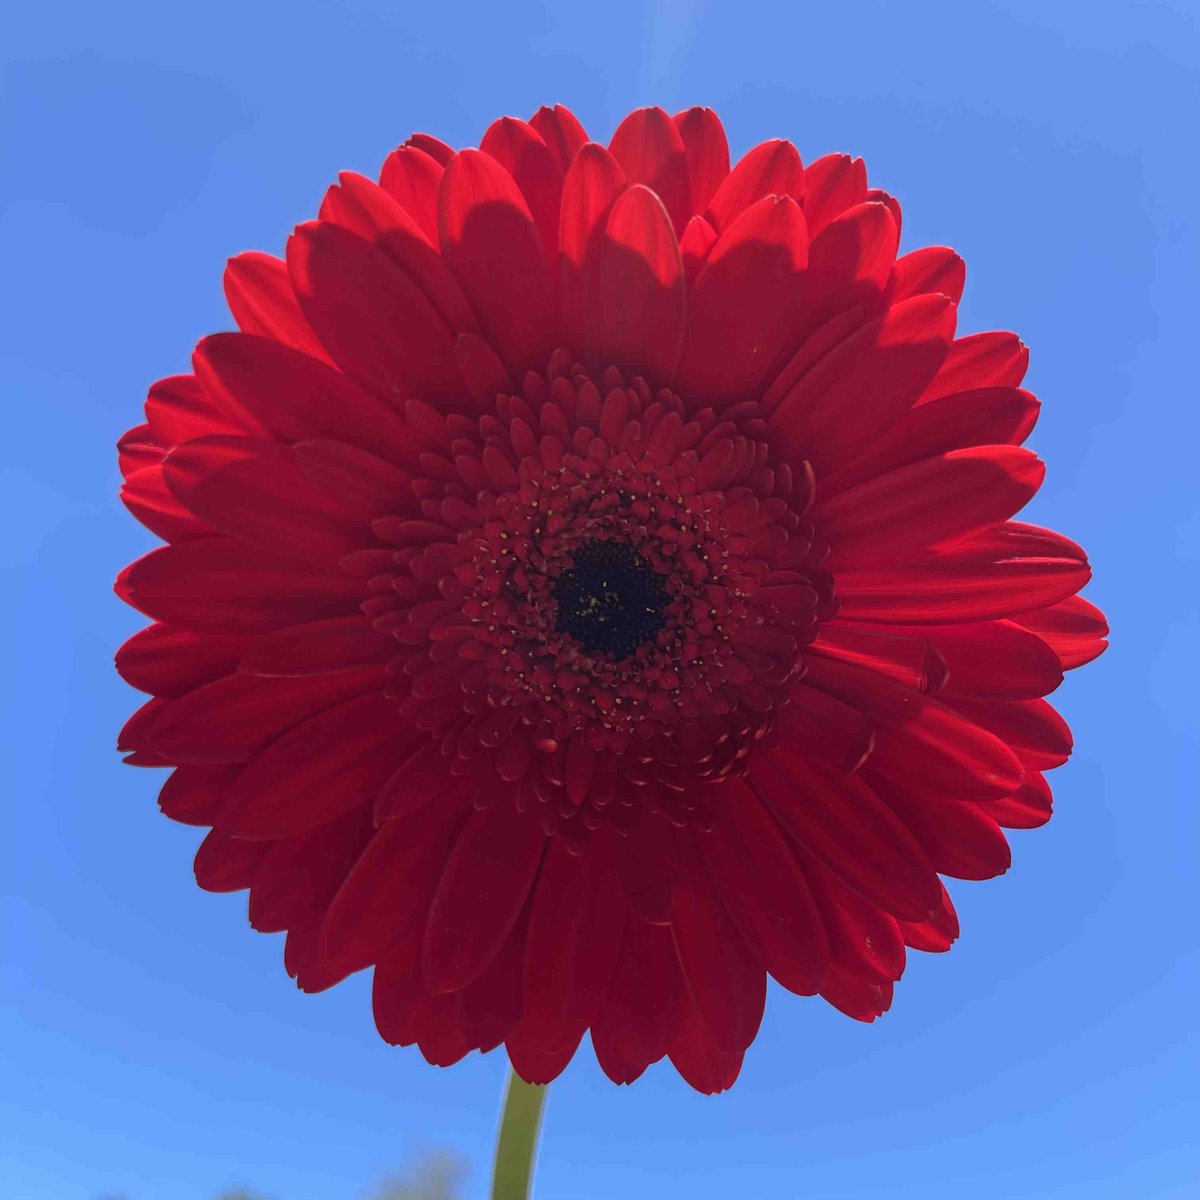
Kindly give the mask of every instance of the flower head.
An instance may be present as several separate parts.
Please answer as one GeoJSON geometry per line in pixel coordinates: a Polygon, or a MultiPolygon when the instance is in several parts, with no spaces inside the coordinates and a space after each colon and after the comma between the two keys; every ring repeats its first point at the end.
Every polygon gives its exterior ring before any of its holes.
{"type": "Polygon", "coordinates": [[[908,948],[947,950],[958,924],[939,875],[981,880],[1009,866],[1003,827],[1039,826],[1051,813],[1043,771],[1067,759],[1071,735],[1043,696],[1103,648],[1104,619],[1076,594],[1090,576],[1083,550],[1058,534],[1011,520],[1041,484],[1042,464],[1023,447],[1039,405],[1020,385],[1028,354],[1011,333],[954,334],[964,264],[945,247],[898,254],[900,206],[868,183],[862,161],[835,154],[806,166],[786,140],[756,145],[731,171],[724,133],[711,110],[633,112],[604,149],[561,107],[493,124],[478,150],[457,151],[419,134],[387,158],[378,183],[346,173],[278,259],[250,252],[230,261],[225,288],[238,331],[201,340],[189,374],[159,381],[121,447],[128,507],[166,543],[121,574],[119,595],[155,620],[119,652],[124,678],[152,695],[121,739],[136,764],[174,767],[160,800],[169,817],[211,828],[195,860],[201,887],[248,890],[252,925],[286,933],[285,965],[306,991],[374,965],[374,1013],[381,1035],[443,1065],[503,1043],[520,1075],[540,1083],[562,1071],[588,1030],[601,1066],[621,1083],[666,1054],[693,1087],[714,1092],[732,1084],[761,1019],[767,977],[868,1022],[888,1009],[908,948]]]}

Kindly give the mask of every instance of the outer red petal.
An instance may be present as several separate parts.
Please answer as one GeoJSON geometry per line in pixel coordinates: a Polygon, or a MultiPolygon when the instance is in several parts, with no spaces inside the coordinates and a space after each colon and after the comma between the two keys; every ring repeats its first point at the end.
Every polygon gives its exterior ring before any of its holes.
{"type": "Polygon", "coordinates": [[[527,369],[543,366],[554,342],[554,309],[550,279],[541,239],[526,202],[512,177],[496,160],[480,151],[467,150],[455,157],[442,180],[439,207],[442,252],[504,361],[520,378],[527,369]]]}
{"type": "Polygon", "coordinates": [[[621,945],[627,911],[611,858],[596,845],[580,856],[572,855],[561,838],[553,840],[548,850],[533,896],[523,962],[524,996],[523,1015],[529,1029],[537,1029],[545,1046],[575,1045],[603,1002],[621,945]]]}
{"type": "Polygon", "coordinates": [[[867,201],[866,169],[862,159],[852,159],[849,155],[832,154],[816,160],[807,167],[805,174],[805,206],[810,228],[810,235],[814,238],[831,222],[843,212],[867,201]]]}
{"type": "Polygon", "coordinates": [[[767,196],[789,196],[801,202],[804,197],[804,169],[798,152],[789,141],[776,139],[758,144],[746,154],[731,171],[727,171],[705,208],[697,204],[697,208],[720,234],[747,208],[767,196]]]}
{"type": "Polygon", "coordinates": [[[744,937],[774,978],[794,993],[812,995],[819,989],[828,960],[828,946],[824,927],[804,873],[772,817],[749,788],[740,788],[729,795],[712,831],[697,835],[696,841],[723,902],[744,937]]]}
{"type": "Polygon", "coordinates": [[[1028,363],[1028,350],[1015,334],[1004,332],[985,332],[964,337],[953,341],[938,373],[923,393],[918,403],[924,404],[950,394],[988,387],[1016,387],[1022,382],[1028,363]]]}
{"type": "Polygon", "coordinates": [[[500,805],[473,814],[450,854],[432,902],[423,948],[423,975],[427,986],[434,992],[456,991],[469,983],[487,968],[514,924],[534,882],[547,839],[534,815],[518,815],[500,805]]]}
{"type": "Polygon", "coordinates": [[[715,111],[702,107],[694,107],[675,115],[674,120],[684,144],[688,159],[691,188],[691,207],[695,213],[704,212],[714,194],[729,172],[730,162],[727,139],[722,125],[715,111]]]}
{"type": "Polygon", "coordinates": [[[948,247],[935,246],[918,249],[896,260],[888,283],[887,298],[891,304],[916,295],[934,293],[945,295],[956,303],[961,299],[965,281],[965,264],[961,257],[948,247]]]}
{"type": "Polygon", "coordinates": [[[452,331],[411,276],[380,250],[348,230],[327,222],[311,222],[298,227],[287,247],[288,268],[303,311],[334,361],[352,378],[380,397],[399,400],[411,395],[452,396],[457,381],[452,331]]]}
{"type": "Polygon", "coordinates": [[[171,699],[233,672],[242,656],[255,640],[255,635],[248,633],[198,632],[157,623],[145,628],[129,639],[116,654],[116,667],[127,683],[146,692],[171,699]]]}
{"type": "Polygon", "coordinates": [[[293,562],[264,554],[261,549],[215,536],[153,551],[124,570],[117,582],[117,595],[148,615],[165,622],[226,631],[232,628],[276,629],[297,621],[344,615],[356,610],[362,595],[361,584],[339,571],[320,572],[293,562]]]}
{"type": "Polygon", "coordinates": [[[974,445],[1020,444],[1030,434],[1041,406],[1032,394],[1021,389],[997,387],[952,394],[909,410],[861,452],[821,482],[821,497],[826,500],[848,487],[889,471],[940,454],[974,445]]]}
{"type": "Polygon", "coordinates": [[[594,1047],[600,1066],[615,1083],[630,1083],[650,1064],[662,1058],[680,1018],[683,985],[670,929],[635,920],[627,922],[618,959],[602,1008],[591,1030],[594,1047]]]}
{"type": "Polygon", "coordinates": [[[953,334],[955,315],[953,305],[943,297],[918,297],[897,306],[842,341],[804,375],[778,405],[768,422],[781,450],[791,461],[810,461],[819,478],[864,448],[911,406],[941,364],[953,334]]]}
{"type": "Polygon", "coordinates": [[[927,623],[968,622],[1011,617],[1031,603],[1050,605],[1076,593],[1091,577],[1087,564],[1067,557],[1005,557],[996,554],[975,558],[958,546],[950,554],[927,564],[886,570],[842,572],[837,579],[840,615],[852,620],[923,624],[927,623]]]}
{"type": "Polygon", "coordinates": [[[444,167],[437,159],[415,147],[402,147],[391,154],[384,164],[380,176],[380,184],[412,218],[435,247],[439,244],[438,199],[444,167]]]}
{"type": "Polygon", "coordinates": [[[848,489],[812,510],[812,518],[832,549],[826,563],[831,570],[877,567],[918,561],[930,553],[940,551],[1016,514],[1035,494],[1044,477],[1045,466],[1032,452],[1013,446],[985,446],[956,450],[903,467],[848,489]]]}
{"type": "MultiPolygon", "coordinates": [[[[765,970],[753,957],[722,904],[693,847],[687,848],[686,869],[672,909],[671,928],[687,990],[702,1021],[717,1047],[731,1054],[745,1049],[752,1041],[760,1024],[765,998],[765,970]]],[[[680,839],[691,838],[685,832],[680,839]]]]}
{"type": "Polygon", "coordinates": [[[530,118],[530,124],[542,137],[564,175],[579,151],[588,140],[586,130],[570,110],[559,104],[552,107],[544,106],[530,118]]]}
{"type": "Polygon", "coordinates": [[[368,804],[394,767],[394,743],[401,725],[394,703],[380,691],[351,699],[304,721],[255,756],[227,791],[218,826],[237,837],[278,838],[294,836],[368,804]]]}
{"type": "Polygon", "coordinates": [[[613,206],[600,237],[593,244],[584,269],[582,285],[586,303],[585,346],[597,363],[614,364],[632,374],[646,374],[654,384],[671,381],[684,343],[686,291],[679,249],[668,215],[655,193],[639,184],[627,190],[613,206]]]}
{"type": "Polygon", "coordinates": [[[537,130],[524,122],[506,117],[493,122],[481,142],[480,149],[494,158],[507,170],[522,192],[541,237],[543,252],[552,272],[555,268],[559,241],[558,236],[564,169],[537,130]]]}
{"type": "Polygon", "coordinates": [[[245,333],[267,337],[327,362],[326,353],[304,316],[294,293],[285,261],[252,250],[229,259],[224,278],[225,295],[231,312],[240,329],[245,333]]]}
{"type": "Polygon", "coordinates": [[[724,407],[753,392],[790,336],[803,291],[803,269],[807,260],[807,234],[802,210],[793,199],[766,197],[743,212],[716,243],[691,292],[687,339],[678,373],[678,390],[697,406],[704,400],[724,407]]]}
{"type": "Polygon", "coordinates": [[[896,917],[923,920],[937,907],[938,879],[920,846],[878,796],[856,775],[835,777],[813,770],[806,762],[781,750],[774,757],[755,762],[751,783],[793,838],[854,890],[896,917]]]}
{"type": "Polygon", "coordinates": [[[675,124],[664,110],[655,107],[635,110],[617,127],[609,146],[610,151],[623,170],[630,183],[643,183],[657,193],[671,218],[676,233],[680,236],[693,211],[688,159],[684,143],[675,124]]]}

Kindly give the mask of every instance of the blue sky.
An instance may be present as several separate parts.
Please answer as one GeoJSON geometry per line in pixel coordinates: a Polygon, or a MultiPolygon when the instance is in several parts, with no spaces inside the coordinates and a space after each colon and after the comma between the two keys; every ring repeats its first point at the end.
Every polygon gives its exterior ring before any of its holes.
{"type": "Polygon", "coordinates": [[[949,242],[970,266],[959,329],[1016,328],[1033,350],[1028,384],[1045,404],[1032,444],[1049,462],[1048,480],[1029,515],[1084,542],[1097,569],[1089,595],[1111,615],[1113,650],[1057,694],[1078,738],[1075,759],[1054,776],[1058,815],[1044,831],[1014,834],[1015,866],[1002,880],[954,888],[966,933],[950,956],[915,956],[889,1016],[870,1028],[778,991],[734,1092],[700,1098],[664,1066],[618,1091],[584,1055],[551,1092],[538,1195],[581,1200],[672,1196],[1070,1200],[1194,1195],[1200,1158],[1186,1131],[1198,1127],[1194,860],[1197,840],[1197,378],[1198,23],[1189,3],[670,3],[394,4],[209,0],[204,5],[41,2],[7,15],[0,235],[3,239],[3,624],[13,635],[4,682],[3,958],[0,1193],[12,1200],[206,1200],[240,1182],[283,1200],[356,1200],[376,1176],[429,1144],[456,1148],[476,1165],[468,1195],[482,1197],[505,1065],[495,1053],[442,1072],[377,1040],[362,975],[317,998],[298,994],[282,972],[280,941],[248,930],[244,898],[198,892],[189,865],[199,834],[157,813],[155,775],[122,767],[110,746],[135,697],[111,672],[110,653],[140,622],[110,595],[111,576],[151,542],[117,505],[113,441],[137,416],[149,381],[185,369],[195,339],[228,324],[219,286],[224,258],[247,247],[277,250],[341,168],[371,171],[414,128],[473,145],[494,116],[562,100],[603,140],[631,106],[710,104],[723,116],[736,154],[764,136],[790,136],[808,160],[832,149],[865,155],[873,181],[902,198],[905,246],[949,242]]]}

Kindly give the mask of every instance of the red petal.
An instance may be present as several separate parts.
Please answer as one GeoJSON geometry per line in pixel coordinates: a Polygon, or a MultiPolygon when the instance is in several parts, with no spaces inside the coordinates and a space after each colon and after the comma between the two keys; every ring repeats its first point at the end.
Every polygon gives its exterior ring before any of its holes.
{"type": "Polygon", "coordinates": [[[459,286],[435,247],[417,223],[389,193],[366,178],[352,172],[341,172],[340,183],[329,189],[321,206],[320,219],[336,224],[378,247],[402,269],[421,290],[451,330],[457,333],[477,331],[478,322],[459,286]]]}
{"type": "MultiPolygon", "coordinates": [[[[366,514],[374,521],[380,514],[403,509],[407,499],[406,493],[410,478],[406,472],[368,452],[342,442],[322,439],[295,443],[291,448],[293,458],[305,476],[322,495],[338,499],[345,512],[354,512],[356,527],[366,514]]],[[[410,413],[415,402],[410,402],[405,409],[410,413]]],[[[415,456],[416,448],[410,444],[409,453],[415,456]]]]}
{"type": "Polygon", "coordinates": [[[494,158],[507,170],[522,192],[541,238],[546,261],[554,271],[559,243],[559,222],[564,171],[539,133],[530,125],[510,117],[499,118],[490,126],[480,144],[480,149],[494,158]]]}
{"type": "Polygon", "coordinates": [[[844,1014],[854,1019],[870,1023],[887,1011],[893,999],[893,983],[887,982],[882,983],[861,979],[835,963],[829,971],[821,993],[824,999],[844,1014]]]}
{"type": "Polygon", "coordinates": [[[836,875],[810,854],[800,850],[800,862],[808,879],[828,935],[831,959],[854,975],[880,984],[901,978],[906,962],[905,945],[896,921],[843,883],[836,875]]]}
{"type": "Polygon", "coordinates": [[[955,699],[947,701],[968,718],[1004,741],[1028,767],[1041,771],[1061,765],[1070,757],[1073,746],[1072,734],[1065,721],[1047,701],[1040,699],[1013,701],[955,699]]]}
{"type": "Polygon", "coordinates": [[[467,333],[459,335],[455,344],[455,352],[461,378],[472,398],[481,406],[490,405],[501,392],[512,392],[513,385],[506,369],[490,345],[477,335],[467,333]]]}
{"type": "Polygon", "coordinates": [[[671,929],[687,990],[716,1045],[729,1053],[744,1049],[751,1043],[759,1027],[765,999],[765,974],[761,965],[755,963],[742,938],[721,903],[693,845],[689,845],[691,834],[686,832],[680,835],[681,846],[687,846],[686,866],[672,909],[671,929]]]}
{"type": "Polygon", "coordinates": [[[160,444],[148,422],[132,428],[122,435],[117,444],[119,466],[123,479],[137,471],[160,465],[165,448],[160,444]]]}
{"type": "Polygon", "coordinates": [[[442,182],[439,208],[442,251],[497,350],[518,379],[527,369],[544,367],[554,341],[553,296],[539,234],[524,198],[511,176],[497,161],[480,151],[466,150],[454,157],[442,182]]]}
{"type": "Polygon", "coordinates": [[[696,211],[701,212],[718,233],[722,232],[747,208],[767,196],[789,196],[802,202],[804,197],[804,170],[799,153],[790,142],[779,138],[755,145],[729,173],[726,157],[726,173],[706,209],[700,204],[695,205],[696,211]]]}
{"type": "Polygon", "coordinates": [[[355,698],[313,716],[285,734],[253,758],[227,791],[218,826],[236,836],[258,838],[291,837],[334,819],[352,808],[370,803],[395,766],[394,743],[403,726],[396,704],[379,692],[355,698]]]}
{"type": "Polygon", "coordinates": [[[130,513],[149,530],[164,540],[175,543],[212,536],[216,531],[185,508],[168,487],[162,465],[158,464],[131,472],[124,481],[120,493],[120,498],[130,513]]]}
{"type": "Polygon", "coordinates": [[[922,920],[937,907],[938,879],[920,846],[886,804],[857,774],[833,777],[816,770],[784,746],[769,758],[762,756],[752,764],[751,784],[790,834],[804,847],[863,897],[897,917],[922,920]]]}
{"type": "Polygon", "coordinates": [[[384,163],[380,177],[380,184],[414,220],[435,248],[439,245],[438,198],[444,167],[437,159],[414,147],[403,147],[393,152],[384,163]]]}
{"type": "Polygon", "coordinates": [[[884,473],[936,455],[974,445],[1021,444],[1032,430],[1040,408],[1037,399],[1029,392],[1013,388],[986,388],[973,391],[953,394],[909,410],[860,453],[821,482],[821,497],[827,499],[849,487],[884,473]]]}
{"type": "Polygon", "coordinates": [[[687,1083],[703,1094],[715,1094],[730,1088],[739,1074],[744,1055],[743,1049],[730,1050],[723,1048],[708,1028],[693,997],[685,991],[680,1004],[681,1015],[668,1041],[668,1054],[673,1064],[687,1083]]]}
{"type": "Polygon", "coordinates": [[[1048,607],[1021,614],[1013,619],[1021,625],[1029,629],[1049,645],[1058,656],[1064,670],[1075,668],[1093,660],[1107,647],[1108,624],[1100,610],[1080,596],[1073,596],[1048,607]]]}
{"type": "Polygon", "coordinates": [[[368,814],[358,810],[302,835],[271,843],[255,875],[249,900],[249,916],[252,927],[260,932],[275,932],[298,926],[309,927],[319,919],[373,834],[368,814]]]}
{"type": "Polygon", "coordinates": [[[872,769],[869,763],[863,773],[874,789],[897,814],[924,849],[935,869],[941,874],[961,879],[984,880],[1003,874],[1011,864],[1011,852],[1003,833],[993,818],[981,806],[944,798],[924,792],[918,784],[904,786],[872,769]]]}
{"type": "Polygon", "coordinates": [[[902,230],[902,212],[900,204],[894,196],[879,188],[868,188],[865,199],[870,202],[881,203],[889,209],[895,223],[898,235],[902,230]]]}
{"type": "Polygon", "coordinates": [[[1047,823],[1052,814],[1052,796],[1050,788],[1043,775],[1029,772],[1021,788],[1007,797],[983,803],[979,807],[1001,826],[1020,829],[1037,828],[1047,823]]]}
{"type": "Polygon", "coordinates": [[[261,640],[241,659],[240,670],[253,675],[286,677],[319,675],[383,661],[396,652],[395,638],[375,631],[368,617],[357,615],[297,625],[274,633],[261,640]]]}
{"type": "Polygon", "coordinates": [[[916,774],[932,787],[969,798],[993,798],[1010,792],[1020,785],[1023,775],[1021,765],[1003,742],[958,713],[959,702],[942,704],[873,672],[824,658],[812,658],[805,681],[863,709],[880,724],[870,762],[884,761],[892,773],[907,778],[916,774]]]}
{"type": "Polygon", "coordinates": [[[832,546],[825,566],[835,571],[910,563],[949,547],[994,524],[1009,519],[1034,496],[1044,477],[1045,466],[1031,451],[1011,446],[984,446],[957,450],[904,467],[857,485],[816,506],[811,515],[821,535],[832,546]]]}
{"type": "Polygon", "coordinates": [[[1060,558],[1087,565],[1087,553],[1076,543],[1056,532],[1022,522],[1011,521],[992,527],[938,556],[939,561],[986,562],[998,562],[1016,558],[1060,558]]]}
{"type": "Polygon", "coordinates": [[[205,438],[186,443],[172,451],[163,466],[165,479],[176,496],[204,522],[228,536],[290,558],[332,566],[349,553],[366,547],[369,541],[369,521],[375,514],[368,511],[352,515],[327,493],[315,487],[300,466],[290,448],[271,442],[226,438],[205,438]]]}
{"type": "Polygon", "coordinates": [[[1052,604],[1080,590],[1091,577],[1087,564],[1064,558],[1016,558],[1005,560],[982,561],[950,556],[926,565],[874,572],[845,572],[838,575],[837,590],[841,616],[850,620],[901,623],[928,623],[969,622],[1008,617],[1033,603],[1052,604]]]}
{"type": "Polygon", "coordinates": [[[404,960],[415,966],[434,890],[448,855],[464,824],[466,806],[449,805],[383,823],[374,833],[324,910],[316,942],[315,960],[330,983],[377,962],[386,977],[404,960]]]}
{"type": "Polygon", "coordinates": [[[150,616],[166,622],[225,631],[228,626],[264,629],[278,628],[296,622],[343,615],[356,611],[362,596],[362,584],[336,569],[326,572],[265,554],[261,549],[222,538],[209,538],[157,549],[126,568],[117,579],[116,592],[125,601],[150,616]]]}
{"type": "Polygon", "coordinates": [[[647,374],[653,384],[671,382],[684,342],[686,292],[679,248],[666,211],[655,194],[641,185],[628,189],[613,205],[602,236],[594,242],[583,272],[583,292],[587,299],[586,340],[590,355],[598,364],[615,365],[631,374],[647,374]]]}
{"type": "Polygon", "coordinates": [[[449,145],[437,138],[425,133],[418,132],[411,135],[404,144],[405,148],[412,147],[422,151],[444,166],[448,165],[456,156],[456,152],[449,145]]]}
{"type": "Polygon", "coordinates": [[[776,438],[780,452],[793,462],[810,461],[820,478],[860,451],[909,408],[939,366],[953,334],[955,315],[953,306],[943,297],[917,297],[894,308],[843,340],[795,384],[767,421],[776,438]]]}
{"type": "Polygon", "coordinates": [[[584,291],[584,264],[594,253],[594,247],[604,233],[606,222],[615,202],[625,187],[624,173],[606,149],[593,143],[589,143],[580,150],[564,180],[560,230],[562,312],[564,327],[573,345],[579,347],[586,343],[585,311],[589,301],[584,291]]]}
{"type": "Polygon", "coordinates": [[[863,311],[856,307],[831,318],[804,337],[790,359],[778,370],[759,403],[763,416],[769,416],[797,383],[833,349],[864,324],[863,311]]]}
{"type": "Polygon", "coordinates": [[[441,752],[436,742],[431,741],[418,730],[413,730],[410,735],[397,740],[395,759],[397,766],[377,795],[374,806],[375,822],[380,823],[414,812],[445,795],[467,791],[464,782],[450,773],[450,762],[441,752]]]}
{"type": "Polygon", "coordinates": [[[793,199],[767,197],[744,211],[718,240],[692,288],[687,336],[678,375],[678,390],[697,406],[705,399],[727,407],[751,393],[760,382],[790,336],[800,304],[808,249],[803,212],[793,199]]]}
{"type": "Polygon", "coordinates": [[[959,935],[959,920],[945,887],[939,884],[941,892],[940,905],[936,914],[927,922],[912,923],[904,921],[898,923],[906,944],[921,951],[938,953],[947,951],[959,935]]]}
{"type": "Polygon", "coordinates": [[[872,314],[879,310],[892,271],[898,244],[898,230],[887,206],[867,202],[842,214],[811,240],[806,285],[806,314],[799,328],[806,334],[843,311],[855,309],[872,314]]]}
{"type": "Polygon", "coordinates": [[[729,172],[730,164],[728,145],[723,127],[716,113],[709,108],[694,107],[675,115],[673,119],[685,146],[689,167],[692,211],[698,213],[705,211],[713,195],[729,172]]]}
{"type": "Polygon", "coordinates": [[[304,680],[265,680],[239,674],[228,676],[163,704],[147,728],[138,732],[139,745],[163,755],[169,761],[184,763],[243,763],[292,727],[314,715],[349,698],[380,688],[380,672],[366,670],[304,680]]]}
{"type": "Polygon", "coordinates": [[[893,304],[916,295],[935,293],[945,295],[957,304],[961,298],[965,282],[965,262],[949,247],[931,246],[913,251],[896,260],[887,289],[888,302],[893,304]]]}
{"type": "Polygon", "coordinates": [[[542,106],[530,120],[530,124],[540,134],[564,175],[588,138],[585,129],[571,111],[561,104],[553,107],[542,106]]]}
{"type": "Polygon", "coordinates": [[[225,297],[239,329],[248,334],[262,336],[324,361],[329,361],[325,351],[304,316],[292,287],[285,261],[253,250],[229,259],[224,276],[225,297]]]}
{"type": "Polygon", "coordinates": [[[644,184],[657,193],[671,219],[676,234],[680,235],[693,212],[687,153],[678,129],[665,111],[659,107],[637,109],[624,119],[613,135],[609,148],[631,184],[644,184]]]}
{"type": "Polygon", "coordinates": [[[522,996],[522,965],[527,923],[523,916],[518,922],[488,968],[465,988],[456,993],[458,1021],[469,1046],[486,1052],[500,1045],[521,1016],[522,996]]]}
{"type": "Polygon", "coordinates": [[[627,922],[617,963],[601,1010],[592,1028],[593,1045],[600,1065],[615,1083],[629,1083],[648,1066],[664,1056],[670,1036],[679,1020],[682,981],[670,929],[634,920],[627,922]]]}
{"type": "Polygon", "coordinates": [[[948,676],[941,690],[944,695],[988,699],[1028,699],[1047,695],[1062,683],[1063,675],[1056,653],[1041,639],[1010,620],[993,622],[924,627],[921,632],[932,641],[946,664],[948,676]]]}
{"type": "MultiPolygon", "coordinates": [[[[206,393],[226,411],[239,408],[252,420],[255,431],[260,429],[279,441],[292,442],[321,437],[333,438],[365,449],[399,457],[411,452],[412,433],[393,407],[362,388],[334,368],[266,339],[242,334],[218,334],[203,339],[196,348],[193,362],[206,393]]],[[[199,421],[167,444],[225,433],[244,433],[245,429],[226,429],[199,421]]]]}
{"type": "Polygon", "coordinates": [[[224,434],[260,436],[265,430],[260,420],[251,413],[233,396],[203,388],[194,375],[171,377],[157,381],[150,389],[146,404],[147,419],[155,437],[164,450],[196,437],[224,434]]]}
{"type": "Polygon", "coordinates": [[[214,824],[227,786],[241,769],[238,764],[222,765],[192,765],[175,768],[161,789],[158,802],[162,812],[170,819],[187,825],[210,826],[214,824]]]}
{"type": "Polygon", "coordinates": [[[617,847],[616,858],[629,907],[641,920],[654,924],[667,924],[670,919],[670,911],[679,878],[680,866],[677,840],[673,828],[663,815],[644,812],[631,822],[632,827],[617,847]]]}
{"type": "Polygon", "coordinates": [[[538,870],[546,840],[540,824],[532,814],[518,814],[502,804],[471,815],[446,864],[432,903],[423,948],[423,973],[427,985],[436,992],[456,991],[468,984],[486,968],[505,941],[524,904],[538,870]]]}
{"type": "Polygon", "coordinates": [[[680,243],[680,253],[687,282],[690,288],[703,267],[718,239],[716,232],[704,218],[696,216],[689,221],[680,243]]]}
{"type": "Polygon", "coordinates": [[[1028,350],[1014,333],[1003,332],[985,332],[958,339],[953,342],[939,371],[923,393],[918,403],[925,404],[946,395],[989,387],[1016,387],[1022,382],[1028,363],[1028,350]]]}
{"type": "Polygon", "coordinates": [[[862,159],[851,159],[848,155],[831,154],[810,163],[805,172],[805,210],[811,237],[815,239],[820,232],[843,212],[867,201],[866,170],[862,159]]]}
{"type": "Polygon", "coordinates": [[[537,1085],[546,1085],[559,1076],[573,1058],[582,1037],[564,1046],[546,1047],[537,1041],[537,1029],[527,1027],[525,1022],[520,1021],[508,1034],[505,1045],[513,1071],[525,1082],[537,1085]]]}
{"type": "Polygon", "coordinates": [[[810,648],[812,653],[863,668],[885,676],[919,692],[933,692],[939,690],[946,677],[946,666],[936,648],[925,635],[925,629],[916,630],[905,627],[858,626],[839,621],[822,625],[810,648]]]}
{"type": "Polygon", "coordinates": [[[874,723],[859,710],[817,690],[800,684],[791,690],[787,704],[778,714],[778,726],[781,737],[835,772],[854,771],[868,755],[874,743],[874,723]]]}
{"type": "Polygon", "coordinates": [[[310,222],[298,227],[288,243],[287,258],[290,275],[305,315],[333,359],[347,374],[380,397],[394,401],[410,395],[437,397],[454,395],[457,382],[452,332],[413,278],[388,256],[362,238],[330,222],[310,222]]]}
{"type": "Polygon", "coordinates": [[[229,837],[213,829],[201,844],[195,857],[194,868],[197,882],[202,889],[212,892],[230,892],[245,889],[251,885],[257,868],[268,848],[265,843],[245,841],[229,837]]]}
{"type": "Polygon", "coordinates": [[[201,633],[157,623],[143,629],[128,640],[116,654],[116,669],[126,681],[138,689],[156,695],[174,698],[231,673],[246,650],[254,641],[254,635],[242,633],[201,633]]]}
{"type": "Polygon", "coordinates": [[[545,1046],[575,1045],[604,1000],[620,948],[627,912],[609,854],[594,842],[582,855],[572,855],[562,837],[551,840],[534,892],[524,955],[524,1020],[545,1046]]]}
{"type": "Polygon", "coordinates": [[[828,945],[823,924],[805,876],[774,820],[749,788],[739,787],[719,812],[712,832],[696,834],[696,842],[723,902],[741,932],[773,977],[789,990],[806,996],[817,993],[828,959],[828,945]]]}
{"type": "MultiPolygon", "coordinates": [[[[424,990],[420,984],[417,963],[419,956],[419,942],[413,941],[389,948],[380,958],[374,973],[372,988],[372,1001],[373,1013],[378,1031],[383,1040],[393,1045],[411,1045],[415,1039],[412,1030],[413,1018],[418,1008],[424,1001],[424,990]]],[[[454,1011],[454,996],[439,997],[446,1002],[450,1011],[454,1011]]]]}

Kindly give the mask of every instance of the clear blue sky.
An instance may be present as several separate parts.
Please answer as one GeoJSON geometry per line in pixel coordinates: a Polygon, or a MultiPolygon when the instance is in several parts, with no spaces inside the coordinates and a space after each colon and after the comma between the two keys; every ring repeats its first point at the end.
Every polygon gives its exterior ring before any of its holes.
{"type": "Polygon", "coordinates": [[[1194,867],[1197,844],[1197,377],[1198,27],[1190,3],[726,3],[715,0],[434,4],[221,0],[191,3],[21,4],[4,19],[3,311],[3,622],[13,637],[4,679],[4,898],[0,1194],[11,1200],[205,1200],[238,1181],[284,1200],[355,1200],[375,1177],[426,1144],[453,1146],[477,1165],[469,1196],[482,1197],[505,1063],[495,1053],[442,1072],[376,1038],[363,975],[319,997],[300,996],[282,973],[280,941],[248,930],[244,896],[206,896],[192,882],[190,861],[200,831],[170,824],[155,810],[156,775],[120,766],[111,741],[135,697],[111,672],[110,653],[140,622],[110,595],[111,576],[151,541],[119,508],[113,442],[137,417],[149,381],[185,369],[194,340],[228,324],[219,286],[224,258],[247,247],[276,251],[342,167],[370,171],[414,128],[473,145],[494,116],[562,100],[603,140],[631,106],[710,104],[723,116],[736,154],[764,136],[792,137],[807,160],[834,149],[865,155],[873,181],[902,198],[905,244],[951,243],[970,264],[960,329],[1016,328],[1033,349],[1029,383],[1046,405],[1032,444],[1049,462],[1048,482],[1029,515],[1084,542],[1097,569],[1089,595],[1111,614],[1114,648],[1057,695],[1078,737],[1076,758],[1054,776],[1058,816],[1044,831],[1014,834],[1016,866],[1002,880],[954,888],[966,934],[950,956],[914,956],[891,1015],[870,1028],[817,1003],[773,993],[762,1032],[731,1095],[704,1099],[660,1066],[631,1089],[614,1089],[584,1054],[552,1090],[540,1176],[541,1200],[660,1197],[1154,1199],[1197,1195],[1197,969],[1194,867]]]}

